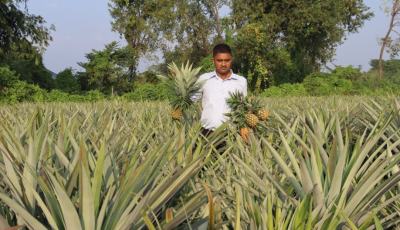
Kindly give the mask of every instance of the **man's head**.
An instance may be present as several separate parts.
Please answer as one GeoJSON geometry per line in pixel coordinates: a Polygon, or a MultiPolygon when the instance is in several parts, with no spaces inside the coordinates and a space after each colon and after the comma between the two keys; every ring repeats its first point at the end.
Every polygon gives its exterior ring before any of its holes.
{"type": "Polygon", "coordinates": [[[216,73],[223,75],[229,73],[230,71],[232,60],[231,50],[229,46],[225,44],[219,44],[214,47],[213,52],[213,58],[212,60],[216,69],[216,73]]]}

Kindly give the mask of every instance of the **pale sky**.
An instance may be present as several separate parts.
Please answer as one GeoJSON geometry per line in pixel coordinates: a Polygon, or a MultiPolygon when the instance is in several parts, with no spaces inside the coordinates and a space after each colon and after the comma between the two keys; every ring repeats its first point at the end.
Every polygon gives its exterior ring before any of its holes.
{"type": "MultiPolygon", "coordinates": [[[[116,40],[121,41],[120,45],[125,45],[125,42],[119,38],[119,34],[112,32],[110,23],[111,19],[108,10],[107,0],[43,0],[30,0],[28,3],[28,9],[30,13],[40,15],[44,17],[48,24],[54,24],[56,27],[56,31],[52,32],[53,40],[44,55],[44,64],[50,70],[57,73],[68,67],[79,70],[80,68],[76,62],[86,62],[85,54],[91,52],[91,49],[102,50],[104,45],[116,40]]],[[[370,21],[366,21],[363,28],[361,28],[359,33],[349,35],[342,45],[338,47],[335,58],[334,64],[345,66],[352,65],[356,67],[362,64],[362,70],[367,71],[370,67],[368,63],[372,59],[379,59],[380,48],[377,44],[377,37],[385,37],[389,24],[389,19],[379,8],[381,0],[364,0],[365,4],[371,8],[375,15],[370,21]]],[[[139,67],[139,71],[145,71],[152,63],[141,60],[139,67]]],[[[389,59],[389,55],[385,53],[384,59],[389,59]]]]}

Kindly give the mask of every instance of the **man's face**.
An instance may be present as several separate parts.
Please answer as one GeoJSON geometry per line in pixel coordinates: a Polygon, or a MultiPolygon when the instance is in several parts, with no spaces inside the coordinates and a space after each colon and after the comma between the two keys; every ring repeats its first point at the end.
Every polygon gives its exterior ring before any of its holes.
{"type": "Polygon", "coordinates": [[[230,72],[231,65],[232,61],[232,56],[228,53],[217,53],[212,60],[216,69],[216,72],[220,74],[226,74],[230,72]]]}

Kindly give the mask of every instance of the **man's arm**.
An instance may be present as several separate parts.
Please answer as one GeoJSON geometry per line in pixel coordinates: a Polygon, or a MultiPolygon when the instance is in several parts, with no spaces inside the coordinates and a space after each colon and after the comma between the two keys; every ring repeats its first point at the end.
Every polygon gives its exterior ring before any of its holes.
{"type": "Polygon", "coordinates": [[[247,78],[244,82],[244,84],[243,88],[244,86],[243,91],[243,95],[246,96],[247,96],[247,78]]]}
{"type": "MultiPolygon", "coordinates": [[[[190,98],[193,102],[197,102],[198,101],[202,98],[203,94],[203,88],[204,84],[197,93],[195,93],[191,94],[190,98]]],[[[200,76],[199,79],[196,81],[195,85],[199,83],[199,82],[203,80],[203,78],[202,80],[200,76]]]]}

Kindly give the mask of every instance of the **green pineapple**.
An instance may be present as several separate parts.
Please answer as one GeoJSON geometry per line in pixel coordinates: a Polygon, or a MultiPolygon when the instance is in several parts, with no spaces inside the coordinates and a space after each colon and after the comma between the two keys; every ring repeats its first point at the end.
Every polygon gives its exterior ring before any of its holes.
{"type": "Polygon", "coordinates": [[[248,126],[253,128],[254,127],[256,126],[258,121],[259,121],[258,117],[254,114],[246,114],[245,117],[245,121],[248,126]]]}
{"type": "Polygon", "coordinates": [[[170,76],[166,77],[167,76],[158,75],[159,79],[163,81],[162,85],[166,86],[167,92],[170,98],[171,111],[171,115],[173,119],[180,120],[184,112],[185,111],[190,108],[193,103],[190,97],[194,94],[198,92],[205,81],[200,82],[195,84],[198,78],[197,76],[201,68],[201,67],[193,69],[191,64],[190,66],[188,61],[185,67],[182,63],[182,67],[179,69],[174,62],[168,66],[172,73],[170,76]]]}

